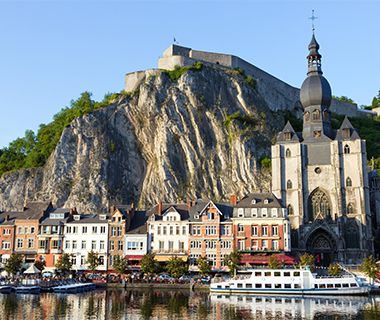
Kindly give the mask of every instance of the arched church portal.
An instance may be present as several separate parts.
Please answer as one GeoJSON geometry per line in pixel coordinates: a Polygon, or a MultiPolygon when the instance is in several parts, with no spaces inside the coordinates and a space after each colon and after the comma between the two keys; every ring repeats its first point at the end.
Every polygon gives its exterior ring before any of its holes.
{"type": "Polygon", "coordinates": [[[323,229],[319,228],[312,233],[309,237],[306,243],[306,250],[315,256],[315,261],[316,265],[325,266],[329,266],[333,262],[334,258],[334,254],[336,250],[336,243],[333,237],[330,233],[323,229]]]}
{"type": "Polygon", "coordinates": [[[328,219],[331,219],[331,204],[328,194],[321,190],[322,189],[317,188],[310,194],[309,199],[309,221],[328,219]]]}

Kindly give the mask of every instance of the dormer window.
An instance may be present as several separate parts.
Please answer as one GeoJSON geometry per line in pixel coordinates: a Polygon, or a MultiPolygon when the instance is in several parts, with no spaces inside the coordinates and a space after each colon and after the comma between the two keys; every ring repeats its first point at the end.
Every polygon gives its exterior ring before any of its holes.
{"type": "Polygon", "coordinates": [[[80,219],[80,215],[73,215],[73,217],[75,221],[79,221],[80,219]]]}
{"type": "Polygon", "coordinates": [[[257,200],[256,199],[252,199],[251,204],[256,204],[257,202],[257,200]]]}
{"type": "Polygon", "coordinates": [[[208,220],[213,220],[214,218],[214,213],[209,211],[207,214],[208,220]]]}
{"type": "Polygon", "coordinates": [[[238,217],[244,217],[244,209],[243,208],[239,208],[238,211],[238,217]]]}
{"type": "Polygon", "coordinates": [[[348,128],[344,128],[342,134],[344,139],[349,139],[350,137],[350,129],[348,128]]]}
{"type": "Polygon", "coordinates": [[[262,208],[261,211],[261,216],[262,218],[266,218],[268,214],[267,209],[268,208],[262,208]]]}
{"type": "Polygon", "coordinates": [[[251,211],[251,216],[253,217],[257,217],[257,208],[252,208],[251,211]]]}
{"type": "Polygon", "coordinates": [[[284,135],[285,140],[291,140],[292,134],[291,136],[291,132],[285,132],[284,135]]]}
{"type": "Polygon", "coordinates": [[[195,219],[199,219],[199,215],[195,215],[194,217],[195,219]]]}
{"type": "Polygon", "coordinates": [[[99,220],[106,220],[106,215],[105,214],[101,214],[100,216],[99,214],[99,220]]]}
{"type": "Polygon", "coordinates": [[[320,112],[319,110],[315,110],[314,112],[313,110],[312,116],[312,120],[320,120],[320,112]]]}
{"type": "Polygon", "coordinates": [[[264,204],[268,204],[269,203],[269,199],[267,198],[265,199],[264,200],[264,204]]]}
{"type": "Polygon", "coordinates": [[[310,113],[309,112],[305,112],[304,117],[304,121],[306,122],[310,121],[310,113]]]}

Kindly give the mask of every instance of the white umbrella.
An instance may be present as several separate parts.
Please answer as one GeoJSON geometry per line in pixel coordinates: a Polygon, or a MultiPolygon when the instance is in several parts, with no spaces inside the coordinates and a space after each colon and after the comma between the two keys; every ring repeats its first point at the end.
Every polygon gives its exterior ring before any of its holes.
{"type": "Polygon", "coordinates": [[[34,264],[31,264],[29,268],[23,272],[25,273],[23,274],[38,274],[42,272],[37,268],[36,268],[34,264]]]}

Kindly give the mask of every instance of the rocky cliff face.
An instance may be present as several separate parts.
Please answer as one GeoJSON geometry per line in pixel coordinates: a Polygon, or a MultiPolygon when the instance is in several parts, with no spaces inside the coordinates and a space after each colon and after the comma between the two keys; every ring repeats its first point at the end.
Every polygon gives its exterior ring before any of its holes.
{"type": "Polygon", "coordinates": [[[158,70],[143,79],[133,97],[121,98],[112,105],[75,120],[64,131],[56,149],[43,168],[29,169],[9,173],[0,178],[0,209],[20,209],[27,200],[51,200],[56,206],[77,207],[81,212],[105,211],[110,204],[134,202],[143,208],[159,201],[175,201],[203,197],[222,200],[234,192],[241,196],[252,190],[269,189],[270,177],[263,178],[263,173],[260,169],[260,157],[270,154],[270,145],[275,133],[285,124],[282,115],[271,112],[260,95],[235,71],[204,67],[201,71],[187,71],[177,80],[171,80],[167,73],[158,70]]]}

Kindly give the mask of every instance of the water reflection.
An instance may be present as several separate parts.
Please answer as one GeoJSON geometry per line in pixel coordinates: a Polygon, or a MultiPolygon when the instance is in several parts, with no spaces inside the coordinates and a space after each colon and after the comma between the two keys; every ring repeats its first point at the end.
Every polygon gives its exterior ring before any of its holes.
{"type": "Polygon", "coordinates": [[[53,294],[30,295],[0,294],[0,319],[93,319],[110,319],[114,320],[125,319],[137,320],[154,319],[190,319],[205,320],[212,319],[219,320],[282,319],[363,319],[367,320],[380,319],[380,297],[320,297],[306,298],[292,297],[238,296],[210,295],[205,292],[191,292],[187,290],[133,290],[113,289],[111,290],[102,290],[75,295],[53,294]]]}

